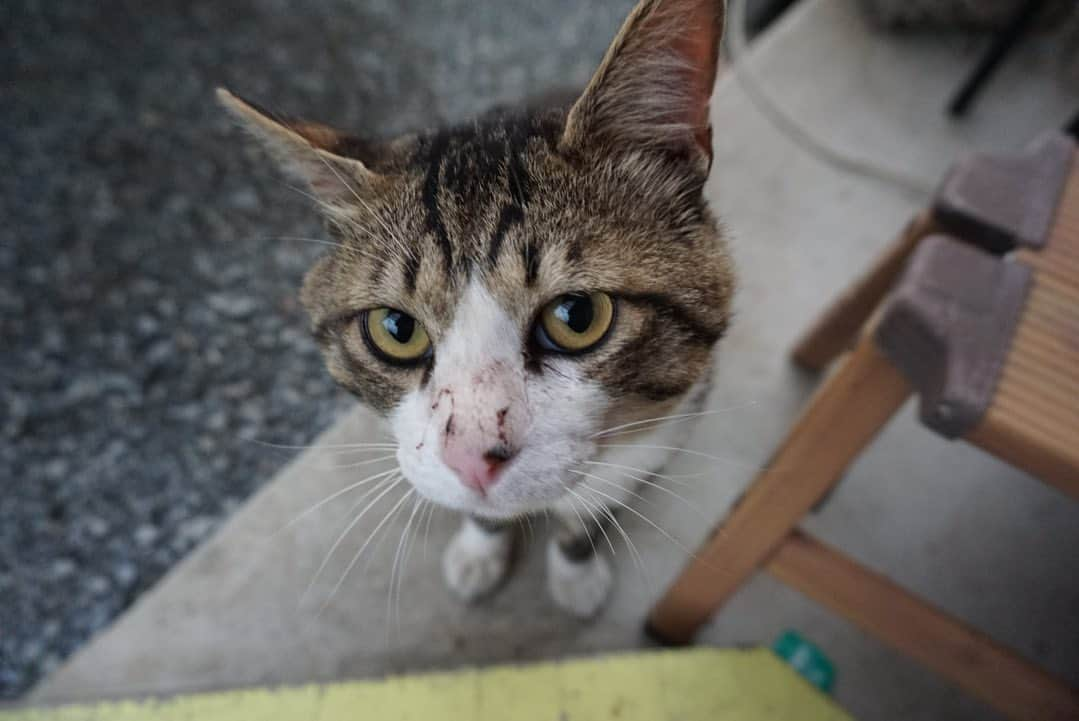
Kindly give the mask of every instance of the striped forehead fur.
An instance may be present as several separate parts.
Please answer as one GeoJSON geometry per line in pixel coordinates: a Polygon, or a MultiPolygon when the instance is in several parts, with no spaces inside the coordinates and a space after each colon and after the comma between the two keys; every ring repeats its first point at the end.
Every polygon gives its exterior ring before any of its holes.
{"type": "Polygon", "coordinates": [[[558,109],[535,116],[496,115],[462,127],[416,138],[383,196],[368,187],[369,197],[335,219],[333,231],[343,247],[316,266],[308,276],[303,296],[338,379],[377,406],[386,407],[416,379],[398,369],[378,367],[342,326],[364,308],[386,304],[417,315],[435,341],[450,322],[467,279],[478,275],[525,330],[541,305],[560,292],[601,289],[636,307],[631,315],[644,337],[621,345],[616,353],[579,362],[614,392],[669,398],[689,386],[708,362],[711,347],[725,326],[732,279],[723,243],[701,195],[703,175],[672,153],[644,149],[618,154],[567,150],[559,146],[565,114],[558,109]]]}
{"type": "Polygon", "coordinates": [[[426,381],[431,369],[405,369],[378,363],[355,332],[356,320],[364,309],[387,306],[407,312],[424,326],[435,345],[451,323],[464,288],[478,278],[521,328],[523,338],[544,304],[566,292],[603,291],[618,299],[620,335],[609,349],[576,358],[585,376],[602,383],[614,397],[671,398],[691,386],[709,364],[712,345],[726,326],[733,279],[726,247],[702,194],[711,152],[707,114],[723,12],[722,0],[642,0],[628,19],[584,93],[572,103],[535,111],[494,112],[459,127],[401,137],[389,143],[370,143],[311,122],[281,119],[226,95],[223,102],[270,145],[276,156],[308,175],[338,247],[311,268],[301,295],[334,377],[377,408],[387,409],[409,388],[426,381]]]}

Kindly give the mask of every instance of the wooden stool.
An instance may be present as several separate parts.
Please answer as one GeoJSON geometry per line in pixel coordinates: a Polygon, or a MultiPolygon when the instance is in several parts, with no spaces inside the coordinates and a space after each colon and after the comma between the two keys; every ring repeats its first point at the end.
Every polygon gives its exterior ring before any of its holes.
{"type": "Polygon", "coordinates": [[[819,368],[856,338],[852,351],[823,382],[767,466],[650,613],[648,633],[664,643],[685,643],[759,566],[1016,719],[1079,720],[1079,693],[994,641],[797,529],[800,519],[834,487],[843,472],[912,393],[921,396],[921,420],[945,437],[965,439],[1079,498],[1079,164],[1073,143],[1055,135],[1024,158],[979,158],[959,166],[947,177],[931,210],[918,217],[871,271],[838,301],[795,350],[795,361],[819,368]],[[943,229],[958,234],[963,242],[935,233],[943,229]],[[1014,249],[1006,259],[989,253],[1014,249]]]}
{"type": "Polygon", "coordinates": [[[865,274],[840,296],[795,346],[791,356],[795,362],[809,370],[821,370],[850,346],[867,320],[887,294],[920,241],[936,232],[944,232],[997,254],[1024,248],[1041,249],[1048,240],[1059,198],[1071,170],[1074,143],[1067,135],[1050,133],[1037,140],[1025,154],[1014,156],[973,154],[953,167],[943,181],[930,208],[915,217],[865,274]]]}

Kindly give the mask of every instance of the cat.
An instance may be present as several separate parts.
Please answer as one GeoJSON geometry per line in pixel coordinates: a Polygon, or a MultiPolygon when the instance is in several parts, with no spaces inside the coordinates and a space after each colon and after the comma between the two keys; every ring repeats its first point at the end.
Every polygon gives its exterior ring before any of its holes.
{"type": "Polygon", "coordinates": [[[709,110],[725,13],[723,0],[641,0],[627,18],[585,90],[565,107],[488,113],[471,124],[375,142],[310,121],[280,117],[219,88],[219,101],[316,197],[336,248],[316,262],[305,278],[300,296],[333,379],[383,416],[395,437],[400,470],[419,495],[463,513],[462,526],[445,549],[442,566],[448,587],[466,601],[494,591],[510,570],[511,520],[546,510],[561,523],[547,548],[547,587],[556,605],[583,619],[600,610],[614,583],[608,559],[596,547],[606,524],[681,442],[685,427],[658,419],[689,415],[703,404],[717,343],[728,324],[735,275],[725,241],[702,193],[713,160],[709,110]]]}

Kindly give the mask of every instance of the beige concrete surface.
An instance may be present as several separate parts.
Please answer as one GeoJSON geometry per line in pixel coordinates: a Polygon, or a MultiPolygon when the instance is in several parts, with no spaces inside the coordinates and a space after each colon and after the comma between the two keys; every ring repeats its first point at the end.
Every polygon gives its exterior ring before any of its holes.
{"type": "MultiPolygon", "coordinates": [[[[698,426],[689,447],[722,457],[722,463],[683,454],[667,472],[688,475],[675,487],[690,503],[652,492],[639,510],[674,538],[665,538],[641,519],[625,515],[625,526],[644,563],[641,571],[621,538],[614,538],[618,570],[616,595],[600,619],[585,625],[561,616],[545,595],[541,541],[543,522],[537,520],[534,539],[524,532],[519,568],[501,594],[480,606],[463,608],[443,589],[437,558],[456,522],[448,512],[436,513],[428,532],[417,536],[396,596],[390,594],[391,566],[407,514],[382,527],[387,540],[328,597],[352,555],[389,507],[376,508],[342,544],[302,605],[299,598],[347,519],[354,494],[336,500],[279,534],[273,532],[305,508],[378,467],[329,468],[363,460],[362,454],[334,455],[328,445],[379,437],[361,410],[344,419],[244,506],[219,533],[178,567],[116,623],[34,691],[34,702],[370,676],[391,672],[572,655],[640,646],[640,624],[652,600],[782,436],[813,383],[789,367],[784,354],[806,323],[896,232],[920,201],[884,185],[839,172],[808,156],[761,117],[730,73],[721,78],[713,105],[716,158],[709,193],[730,232],[741,275],[737,318],[722,346],[712,407],[731,409],[698,426]]],[[[1079,578],[1075,573],[1079,533],[1079,505],[969,447],[937,439],[916,423],[909,407],[860,460],[823,511],[808,522],[810,530],[981,627],[1079,685],[1079,578]]],[[[1062,75],[1057,45],[1023,47],[990,86],[969,122],[952,126],[940,111],[982,44],[957,37],[885,37],[871,34],[851,0],[804,2],[752,49],[751,66],[761,85],[788,111],[827,140],[933,183],[958,151],[971,146],[1017,148],[1043,128],[1058,125],[1079,103],[1079,83],[1062,75]]],[[[702,634],[702,643],[720,644],[770,642],[783,628],[796,627],[829,655],[838,668],[837,697],[858,719],[983,719],[995,717],[980,705],[768,577],[757,577],[702,634]]]]}

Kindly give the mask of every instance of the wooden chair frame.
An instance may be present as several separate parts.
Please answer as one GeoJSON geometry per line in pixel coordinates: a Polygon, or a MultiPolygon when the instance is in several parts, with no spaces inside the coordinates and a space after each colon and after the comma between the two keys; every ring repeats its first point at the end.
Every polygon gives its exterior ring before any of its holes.
{"type": "MultiPolygon", "coordinates": [[[[1032,721],[1079,720],[1079,692],[988,637],[799,530],[798,522],[835,487],[845,470],[916,390],[874,343],[874,313],[923,239],[940,229],[942,219],[931,209],[915,218],[870,269],[845,292],[797,344],[792,353],[794,361],[810,369],[822,369],[854,344],[835,370],[826,377],[766,467],[651,611],[646,628],[650,636],[666,644],[687,644],[701,626],[759,567],[837,612],[881,640],[921,662],[1010,717],[1032,721]]],[[[991,407],[965,439],[1079,497],[1079,443],[1068,444],[1063,429],[1079,429],[1075,403],[1052,401],[1058,385],[1079,392],[1079,349],[1065,349],[1059,340],[1079,321],[1079,160],[1073,164],[1046,249],[1018,251],[1017,259],[1033,268],[1033,284],[991,407]],[[1019,401],[1033,394],[1042,400],[1033,413],[1019,401]],[[1076,368],[1053,353],[1072,353],[1076,368]]]]}

